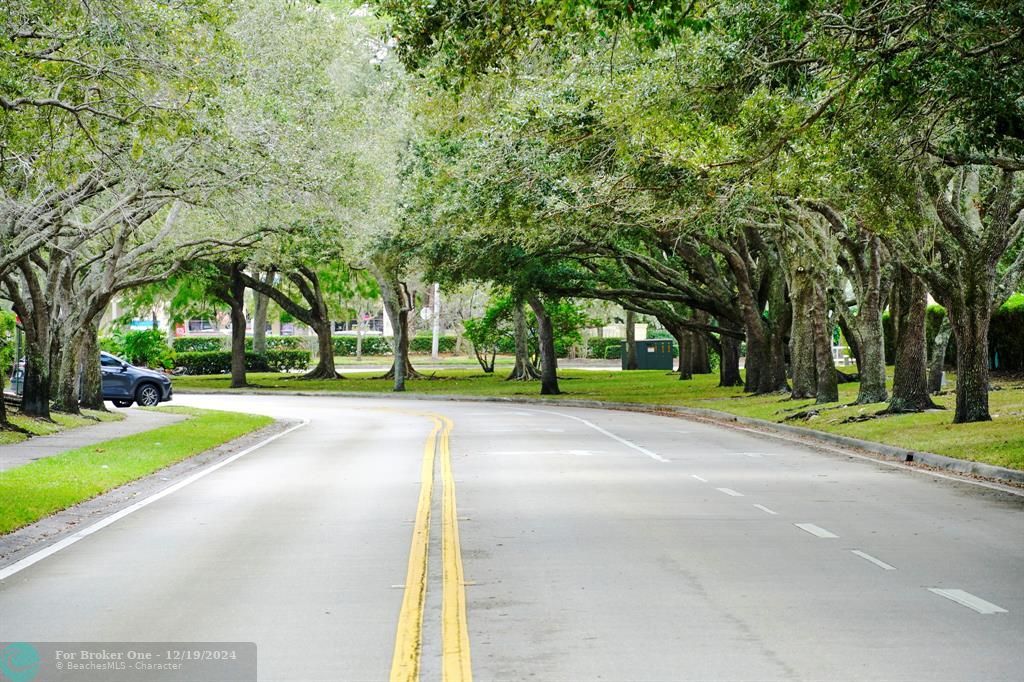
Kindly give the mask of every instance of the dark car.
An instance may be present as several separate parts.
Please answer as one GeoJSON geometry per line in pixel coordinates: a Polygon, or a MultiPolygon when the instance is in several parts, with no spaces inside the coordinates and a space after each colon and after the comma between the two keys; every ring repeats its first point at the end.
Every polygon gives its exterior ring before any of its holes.
{"type": "Polygon", "coordinates": [[[102,394],[104,400],[111,400],[116,407],[130,407],[134,402],[142,406],[154,406],[162,402],[171,400],[173,391],[170,379],[163,373],[144,368],[136,367],[109,353],[101,352],[100,356],[102,380],[102,394]]]}

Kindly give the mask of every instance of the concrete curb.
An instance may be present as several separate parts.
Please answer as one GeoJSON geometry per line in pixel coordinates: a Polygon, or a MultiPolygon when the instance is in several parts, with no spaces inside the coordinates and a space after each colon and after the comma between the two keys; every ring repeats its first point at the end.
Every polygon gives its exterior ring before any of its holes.
{"type": "MultiPolygon", "coordinates": [[[[599,409],[611,409],[643,413],[668,414],[713,421],[724,425],[739,424],[763,431],[789,435],[831,446],[837,446],[869,452],[885,459],[906,463],[917,463],[962,474],[1015,484],[1024,485],[1024,471],[1011,469],[967,460],[962,460],[927,452],[917,451],[825,432],[707,409],[665,405],[551,398],[536,398],[493,396],[473,396],[453,394],[377,393],[350,391],[290,391],[270,389],[232,389],[233,394],[395,399],[464,402],[487,402],[521,404],[536,404],[599,409]]],[[[224,390],[188,389],[176,389],[178,394],[225,394],[224,390]]]]}

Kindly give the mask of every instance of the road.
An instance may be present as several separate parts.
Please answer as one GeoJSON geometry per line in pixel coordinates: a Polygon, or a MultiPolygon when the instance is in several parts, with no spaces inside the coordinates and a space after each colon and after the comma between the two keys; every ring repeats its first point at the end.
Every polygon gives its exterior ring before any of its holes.
{"type": "Polygon", "coordinates": [[[384,680],[393,675],[401,642],[418,637],[420,678],[440,680],[442,668],[466,664],[478,680],[1021,680],[1024,666],[1024,498],[705,423],[623,412],[504,404],[266,396],[176,396],[177,403],[306,419],[309,423],[0,582],[0,641],[255,641],[261,680],[384,680]],[[422,543],[426,590],[421,602],[415,590],[417,541],[422,543]],[[450,475],[443,450],[450,419],[450,475]]]}

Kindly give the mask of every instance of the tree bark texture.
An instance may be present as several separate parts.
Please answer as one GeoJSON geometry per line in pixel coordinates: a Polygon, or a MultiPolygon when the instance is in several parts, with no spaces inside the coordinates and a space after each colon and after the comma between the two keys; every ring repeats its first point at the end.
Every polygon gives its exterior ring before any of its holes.
{"type": "Polygon", "coordinates": [[[531,361],[529,349],[529,332],[521,300],[513,304],[513,322],[515,346],[515,364],[507,379],[523,381],[534,380],[540,378],[540,373],[531,361]]]}
{"type": "Polygon", "coordinates": [[[980,304],[961,307],[957,302],[952,302],[946,310],[956,342],[957,359],[956,396],[956,410],[953,423],[966,423],[992,420],[989,409],[989,369],[988,334],[991,316],[990,306],[980,304]]]}
{"type": "Polygon", "coordinates": [[[743,385],[743,379],[739,368],[740,352],[740,342],[736,339],[722,334],[720,338],[720,353],[719,370],[720,378],[719,387],[734,387],[743,385]]]}
{"type": "Polygon", "coordinates": [[[527,300],[537,318],[538,328],[538,340],[540,348],[541,364],[541,395],[555,395],[560,394],[557,376],[557,360],[554,343],[554,333],[551,319],[539,297],[535,294],[529,294],[527,300]]]}
{"type": "Polygon", "coordinates": [[[928,390],[930,394],[936,394],[941,391],[947,348],[952,331],[948,316],[944,316],[930,348],[930,356],[928,362],[928,390]]]}
{"type": "MultiPolygon", "coordinates": [[[[266,330],[270,298],[264,293],[257,291],[253,291],[254,304],[253,325],[253,353],[263,355],[267,353],[266,330]]],[[[273,283],[273,279],[275,274],[273,269],[256,276],[269,285],[273,283]]]]}
{"type": "Polygon", "coordinates": [[[887,412],[916,412],[937,407],[929,397],[927,381],[925,322],[927,302],[924,281],[901,266],[896,277],[891,299],[890,311],[895,332],[895,363],[892,393],[887,412]]]}
{"type": "Polygon", "coordinates": [[[817,378],[816,387],[816,405],[839,401],[837,377],[832,351],[832,327],[829,322],[827,298],[824,283],[819,280],[813,283],[814,317],[813,315],[814,345],[817,378]]]}
{"type": "MultiPolygon", "coordinates": [[[[708,374],[712,373],[709,351],[709,346],[707,334],[702,332],[695,332],[691,334],[692,340],[692,370],[693,374],[708,374]]],[[[710,321],[710,317],[705,311],[697,310],[693,310],[693,317],[694,322],[707,325],[710,321]]]]}
{"type": "Polygon", "coordinates": [[[231,336],[231,388],[242,388],[247,386],[245,341],[246,337],[245,286],[241,276],[242,265],[236,263],[230,265],[227,270],[228,280],[226,284],[232,329],[231,336]]]}
{"type": "Polygon", "coordinates": [[[82,376],[80,402],[81,406],[88,409],[105,411],[106,409],[102,394],[102,378],[100,362],[100,353],[97,322],[94,322],[88,326],[83,335],[80,347],[79,360],[80,371],[82,376]]]}

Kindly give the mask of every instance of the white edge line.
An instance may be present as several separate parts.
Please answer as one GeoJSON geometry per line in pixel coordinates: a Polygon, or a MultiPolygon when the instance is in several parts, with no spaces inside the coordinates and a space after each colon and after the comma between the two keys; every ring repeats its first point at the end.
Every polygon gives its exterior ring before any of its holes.
{"type": "Polygon", "coordinates": [[[300,424],[293,426],[219,462],[191,475],[180,481],[93,524],[0,570],[0,582],[91,535],[125,517],[175,492],[246,455],[310,423],[306,418],[300,424]]]}
{"type": "Polygon", "coordinates": [[[701,482],[706,483],[708,482],[707,479],[695,474],[692,474],[691,477],[701,482]]]}
{"type": "Polygon", "coordinates": [[[933,593],[948,599],[982,614],[989,615],[996,613],[1007,613],[1007,610],[972,594],[963,590],[957,589],[927,588],[933,593]]]}
{"type": "Polygon", "coordinates": [[[758,509],[772,515],[778,515],[778,512],[774,511],[767,507],[763,505],[759,504],[754,504],[753,506],[758,509]]]}
{"type": "Polygon", "coordinates": [[[895,567],[860,550],[850,550],[855,555],[868,561],[885,570],[896,570],[895,567]]]}
{"type": "Polygon", "coordinates": [[[671,461],[643,447],[633,443],[602,428],[585,419],[576,416],[554,411],[543,411],[535,410],[534,412],[553,414],[578,421],[599,432],[659,462],[667,463],[671,461]]]}

